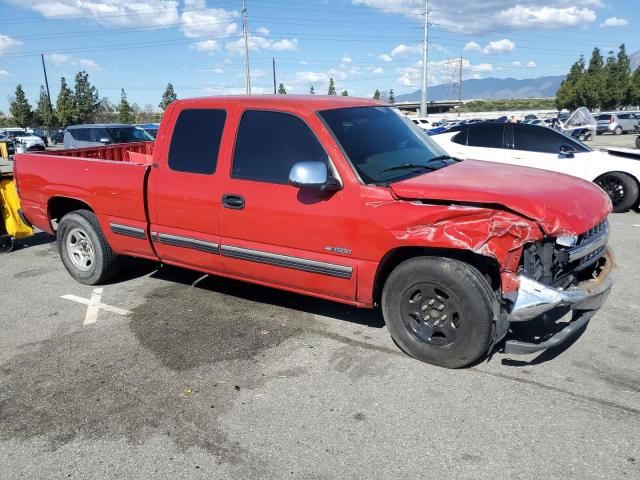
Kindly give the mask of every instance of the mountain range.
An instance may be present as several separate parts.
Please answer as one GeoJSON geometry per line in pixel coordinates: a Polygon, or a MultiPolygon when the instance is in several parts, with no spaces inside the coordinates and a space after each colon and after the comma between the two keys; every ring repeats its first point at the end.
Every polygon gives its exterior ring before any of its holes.
{"type": "MultiPolygon", "coordinates": [[[[481,99],[547,98],[555,97],[556,92],[565,76],[560,74],[559,76],[547,76],[529,79],[497,78],[492,77],[481,79],[470,79],[462,82],[462,96],[464,100],[481,99]]],[[[430,101],[452,100],[451,86],[447,83],[428,87],[428,97],[430,101]]],[[[412,93],[397,95],[396,102],[413,102],[420,101],[421,92],[418,90],[412,93]]],[[[640,67],[640,50],[629,56],[632,71],[640,67]]]]}
{"type": "MultiPolygon", "coordinates": [[[[464,100],[479,99],[547,98],[554,97],[564,77],[565,76],[548,76],[529,79],[499,78],[470,79],[462,81],[462,96],[464,100]]],[[[428,92],[429,101],[451,100],[451,88],[448,83],[429,87],[428,92]]],[[[411,102],[420,101],[421,92],[417,90],[411,94],[396,95],[396,102],[411,102]]]]}

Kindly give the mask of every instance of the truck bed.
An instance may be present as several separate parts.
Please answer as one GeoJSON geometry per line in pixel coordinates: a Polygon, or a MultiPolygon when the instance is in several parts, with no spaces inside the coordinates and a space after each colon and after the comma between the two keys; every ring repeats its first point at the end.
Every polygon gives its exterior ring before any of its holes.
{"type": "Polygon", "coordinates": [[[113,234],[113,225],[123,224],[138,228],[145,232],[149,229],[145,196],[147,175],[152,162],[153,142],[142,142],[53,152],[17,154],[15,158],[15,174],[21,198],[21,207],[25,216],[33,225],[46,232],[53,233],[54,228],[49,219],[56,217],[55,212],[60,205],[70,201],[82,208],[84,204],[96,214],[106,237],[115,250],[143,256],[154,256],[146,234],[142,240],[135,241],[113,234]]]}

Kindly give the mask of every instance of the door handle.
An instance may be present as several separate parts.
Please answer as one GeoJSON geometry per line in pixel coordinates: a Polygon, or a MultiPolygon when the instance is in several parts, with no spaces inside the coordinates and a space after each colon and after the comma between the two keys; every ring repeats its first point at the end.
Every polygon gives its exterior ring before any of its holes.
{"type": "Polygon", "coordinates": [[[244,197],[240,195],[234,194],[224,194],[222,197],[222,204],[225,208],[236,209],[241,210],[239,209],[244,209],[245,203],[244,197]]]}

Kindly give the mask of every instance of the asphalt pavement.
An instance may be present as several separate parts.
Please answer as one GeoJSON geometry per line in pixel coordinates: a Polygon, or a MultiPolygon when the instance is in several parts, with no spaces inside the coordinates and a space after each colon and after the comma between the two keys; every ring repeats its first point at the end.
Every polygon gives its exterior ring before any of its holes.
{"type": "Polygon", "coordinates": [[[522,358],[498,353],[470,369],[446,370],[421,363],[402,354],[390,338],[378,311],[369,311],[151,263],[132,261],[123,275],[101,291],[74,282],[64,270],[51,237],[41,233],[0,258],[0,479],[110,478],[357,479],[399,478],[516,479],[640,479],[640,257],[637,252],[640,213],[612,215],[612,243],[619,268],[619,279],[607,303],[579,339],[564,348],[522,358]]]}

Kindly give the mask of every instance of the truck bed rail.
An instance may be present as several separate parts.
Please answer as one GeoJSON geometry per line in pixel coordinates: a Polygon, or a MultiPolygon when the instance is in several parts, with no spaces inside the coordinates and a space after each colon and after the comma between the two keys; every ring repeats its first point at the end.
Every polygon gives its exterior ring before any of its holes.
{"type": "Polygon", "coordinates": [[[149,161],[145,156],[152,156],[154,149],[154,142],[150,141],[146,142],[139,142],[109,145],[94,147],[71,149],[47,152],[50,155],[72,157],[85,158],[138,163],[148,163],[149,161]]]}

